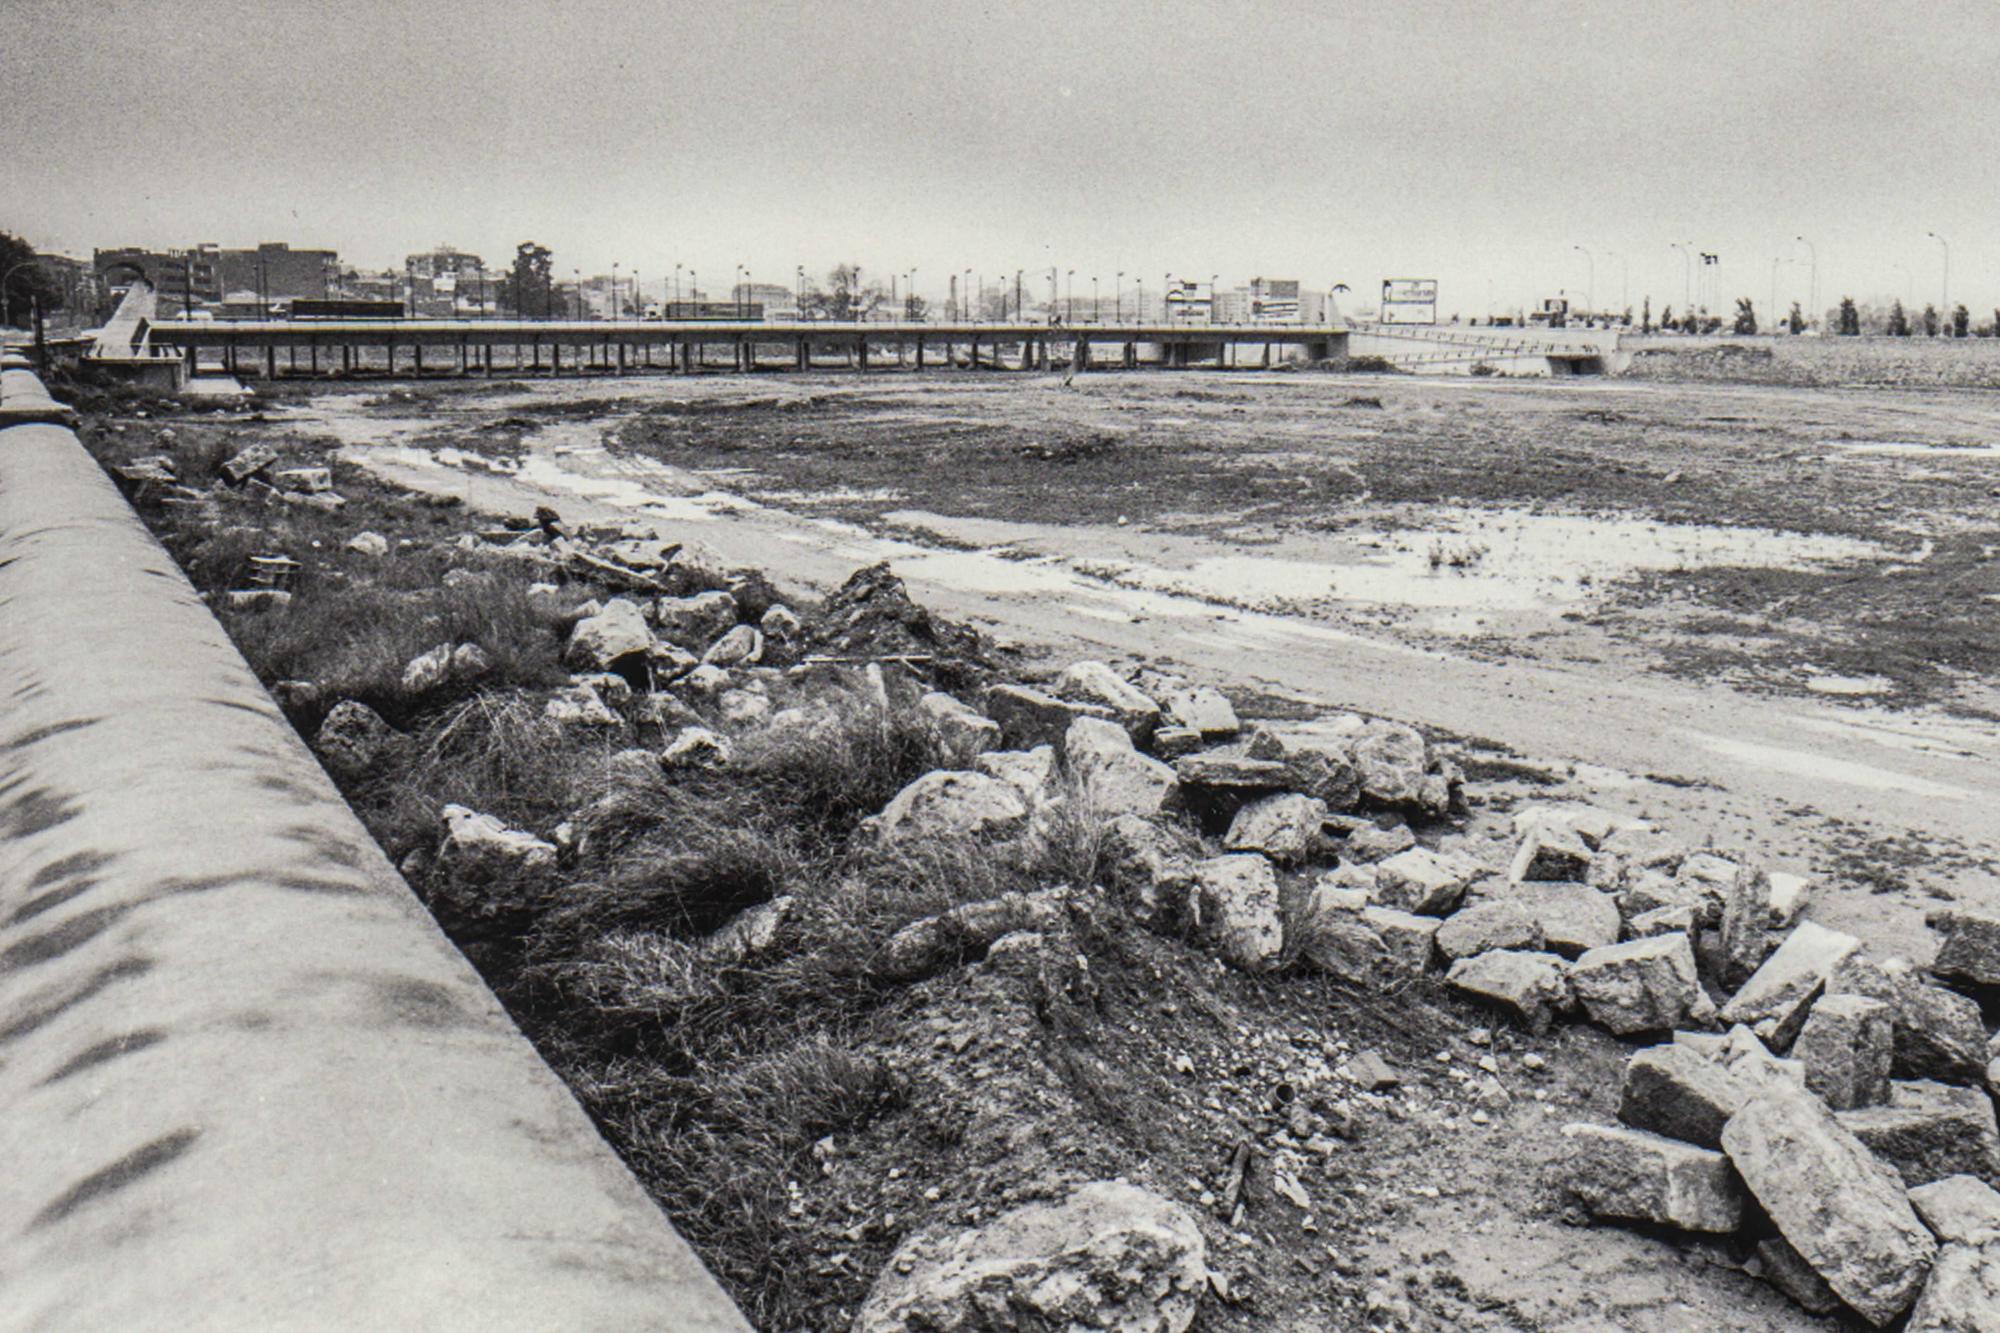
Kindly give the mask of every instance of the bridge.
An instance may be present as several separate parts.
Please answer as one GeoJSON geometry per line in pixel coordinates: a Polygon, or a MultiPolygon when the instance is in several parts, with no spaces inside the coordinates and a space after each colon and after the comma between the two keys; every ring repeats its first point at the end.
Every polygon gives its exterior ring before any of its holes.
{"type": "Polygon", "coordinates": [[[1069,325],[1027,322],[866,322],[730,320],[667,321],[657,320],[584,321],[484,319],[292,319],[152,322],[144,331],[153,358],[178,354],[190,369],[218,363],[230,373],[259,372],[266,376],[371,372],[397,374],[588,373],[822,368],[832,356],[835,365],[863,370],[891,363],[916,369],[938,366],[1046,371],[1054,366],[1166,367],[1268,365],[1278,354],[1321,362],[1347,355],[1345,325],[1199,324],[1145,322],[1069,325]]]}

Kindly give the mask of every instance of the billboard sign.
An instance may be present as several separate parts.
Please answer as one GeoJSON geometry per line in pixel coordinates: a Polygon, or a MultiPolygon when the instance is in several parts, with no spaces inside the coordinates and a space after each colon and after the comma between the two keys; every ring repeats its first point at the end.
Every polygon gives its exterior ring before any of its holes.
{"type": "Polygon", "coordinates": [[[1438,285],[1436,279],[1388,279],[1382,283],[1381,322],[1392,324],[1436,324],[1436,315],[1438,285]]]}

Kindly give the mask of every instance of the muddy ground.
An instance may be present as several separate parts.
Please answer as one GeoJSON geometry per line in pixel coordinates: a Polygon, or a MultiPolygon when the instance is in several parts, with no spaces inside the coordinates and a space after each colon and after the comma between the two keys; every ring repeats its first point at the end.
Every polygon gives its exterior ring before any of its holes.
{"type": "MultiPolygon", "coordinates": [[[[1058,661],[1086,654],[1174,662],[1273,713],[1352,704],[1453,735],[1478,787],[1475,829],[1525,798],[1570,794],[1658,819],[1678,834],[1819,878],[1816,918],[1924,954],[1921,912],[1942,900],[1999,898],[2000,822],[1990,814],[2000,591],[2000,419],[1985,394],[1642,384],[1505,384],[1305,375],[901,376],[895,375],[288,387],[225,428],[233,438],[326,447],[400,485],[460,495],[474,512],[520,513],[546,502],[579,519],[635,516],[804,588],[829,588],[856,565],[889,558],[923,601],[1058,661]]],[[[1262,1190],[1218,1267],[1241,1278],[1240,1299],[1212,1301],[1205,1328],[1755,1329],[1818,1326],[1741,1271],[1742,1254],[1572,1224],[1545,1170],[1567,1119],[1608,1119],[1622,1047],[1589,1030],[1472,1043],[1469,1016],[1351,1018],[1342,1039],[1388,1052],[1406,1072],[1409,1091],[1381,1101],[1308,1187],[1312,1212],[1262,1190]],[[1478,1059],[1491,1057],[1510,1096],[1488,1106],[1469,1091],[1478,1059]]],[[[1195,1198],[1216,1187],[1215,1144],[1176,1136],[1221,1113],[1254,1123],[1290,1059],[1325,1040],[1312,1007],[1338,997],[1230,983],[1230,1008],[1141,988],[1092,1039],[1114,1082],[1074,1064],[1067,1089],[1103,1125],[1137,1096],[1158,1101],[1162,1115],[1133,1118],[1111,1165],[1140,1156],[1195,1198]]],[[[880,1257],[893,1226],[828,1250],[832,1268],[880,1257]]],[[[830,1182],[909,1208],[915,1181],[868,1184],[829,1169],[830,1182]]],[[[943,1056],[953,1034],[938,1032],[938,1070],[979,1064],[979,1044],[943,1056]]]]}

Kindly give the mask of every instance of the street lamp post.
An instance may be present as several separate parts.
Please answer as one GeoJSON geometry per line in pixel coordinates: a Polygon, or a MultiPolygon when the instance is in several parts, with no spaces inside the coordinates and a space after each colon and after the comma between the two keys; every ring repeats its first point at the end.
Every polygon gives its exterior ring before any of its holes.
{"type": "Polygon", "coordinates": [[[972,303],[972,269],[968,267],[964,270],[960,290],[960,318],[966,322],[976,322],[976,309],[972,303]]]}
{"type": "Polygon", "coordinates": [[[609,306],[607,317],[614,320],[618,317],[620,300],[619,293],[620,289],[619,272],[621,265],[615,260],[611,267],[611,277],[609,306]]]}
{"type": "Polygon", "coordinates": [[[1218,322],[1217,315],[1216,288],[1219,274],[1212,273],[1209,286],[1210,294],[1209,323],[1212,325],[1218,322]]]}
{"type": "Polygon", "coordinates": [[[1101,323],[1101,302],[1098,276],[1093,275],[1091,280],[1092,286],[1091,323],[1101,323]]]}
{"type": "Polygon", "coordinates": [[[1585,296],[1585,303],[1587,311],[1594,310],[1594,255],[1586,248],[1580,245],[1573,245],[1573,249],[1585,255],[1588,266],[1588,277],[1585,296]]]}
{"type": "Polygon", "coordinates": [[[1811,306],[1808,323],[1819,316],[1819,296],[1817,276],[1817,263],[1816,246],[1802,235],[1794,237],[1796,241],[1804,244],[1808,247],[1811,264],[1809,286],[1809,299],[1811,306]]]}
{"type": "Polygon", "coordinates": [[[1074,323],[1074,283],[1075,269],[1067,269],[1065,279],[1065,323],[1074,323]]]}
{"type": "Polygon", "coordinates": [[[1934,231],[1926,233],[1933,239],[1937,240],[1942,247],[1943,259],[1943,271],[1941,291],[1941,317],[1948,322],[1950,318],[1949,289],[1949,245],[1946,239],[1934,231]]]}
{"type": "Polygon", "coordinates": [[[741,320],[744,316],[744,266],[739,263],[735,266],[735,295],[736,317],[741,320]]]}
{"type": "Polygon", "coordinates": [[[1123,270],[1115,272],[1115,294],[1116,322],[1123,324],[1122,294],[1122,288],[1123,270]]]}
{"type": "Polygon", "coordinates": [[[1684,261],[1684,285],[1683,316],[1686,317],[1692,304],[1691,285],[1691,272],[1692,262],[1690,248],[1682,243],[1670,243],[1670,249],[1680,250],[1684,261]]]}

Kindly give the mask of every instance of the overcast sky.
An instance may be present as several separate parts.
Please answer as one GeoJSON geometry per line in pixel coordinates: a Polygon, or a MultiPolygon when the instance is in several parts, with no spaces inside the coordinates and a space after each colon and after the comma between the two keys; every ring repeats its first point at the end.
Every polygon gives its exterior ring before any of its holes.
{"type": "Polygon", "coordinates": [[[650,282],[680,262],[720,290],[742,262],[762,281],[851,259],[870,276],[917,267],[919,290],[936,296],[952,271],[1077,270],[1077,283],[1221,274],[1224,287],[1258,274],[1372,291],[1384,276],[1439,277],[1443,310],[1473,315],[1592,285],[1598,305],[1683,303],[1682,241],[1722,256],[1720,295],[1769,302],[1776,260],[1780,302],[1807,295],[1809,238],[1817,247],[1822,306],[1844,293],[1939,299],[1943,234],[1951,244],[1951,297],[1988,312],[1999,302],[2000,12],[1992,3],[1566,2],[1125,3],[499,3],[0,0],[0,225],[50,249],[287,241],[376,267],[443,241],[503,264],[521,239],[551,246],[559,273],[638,269],[650,282]]]}

